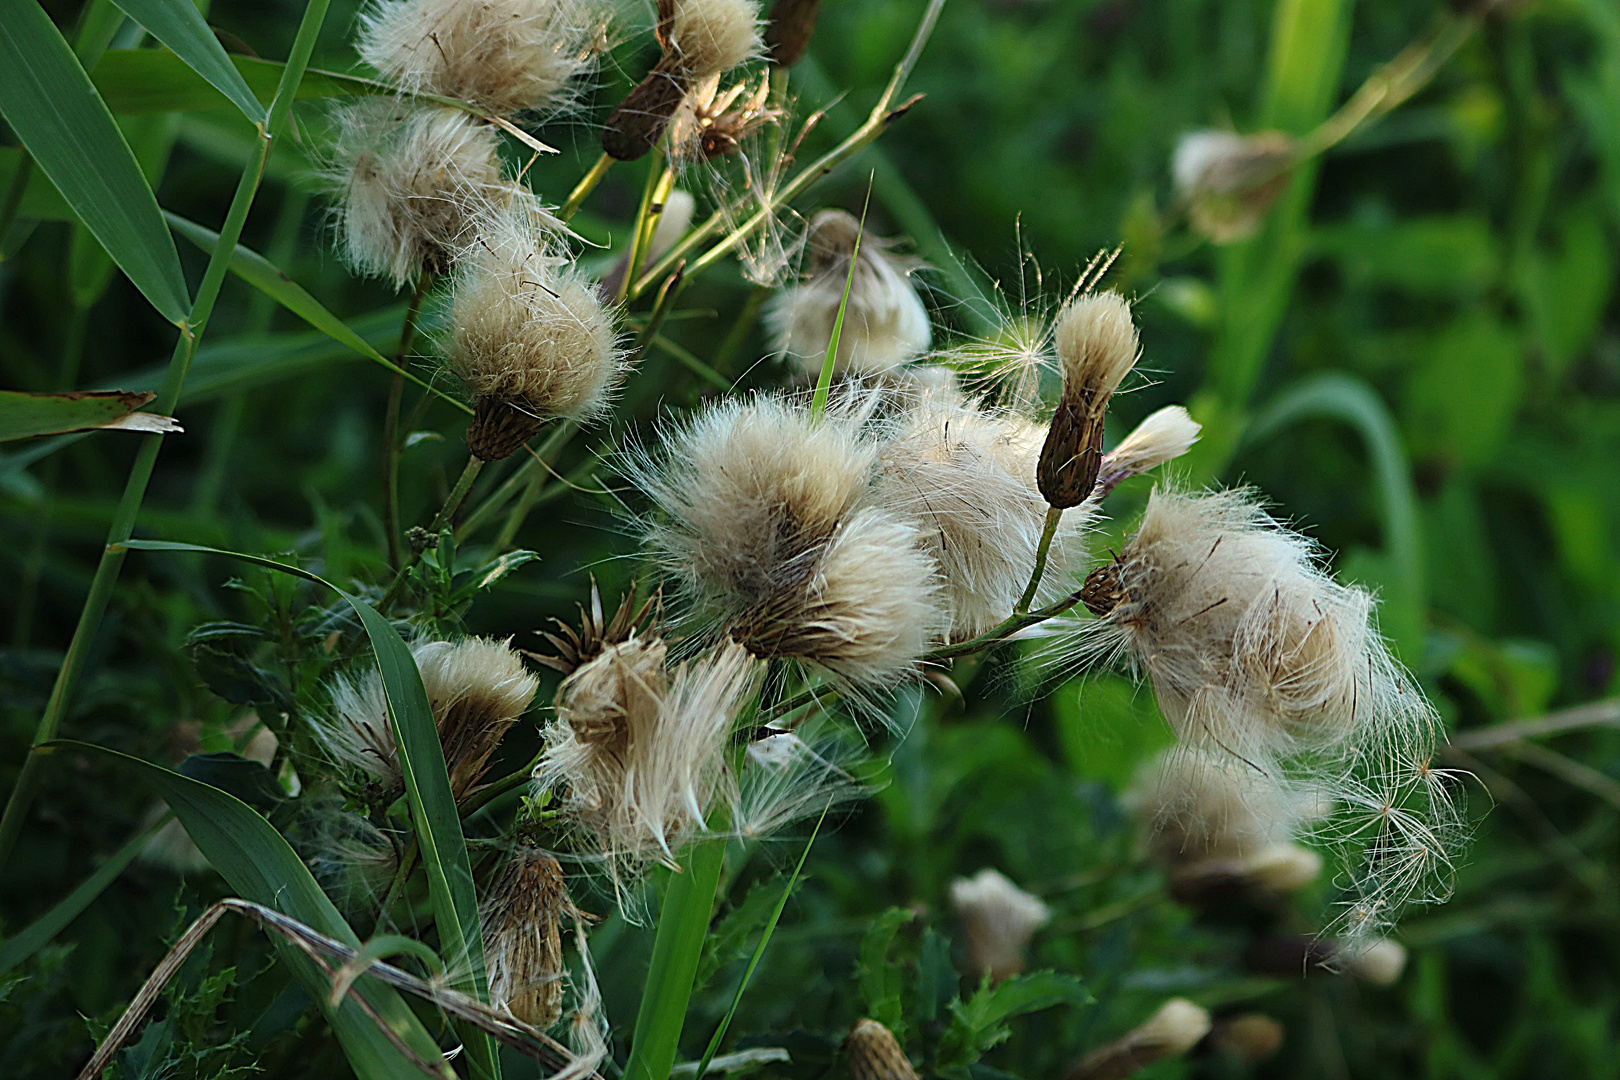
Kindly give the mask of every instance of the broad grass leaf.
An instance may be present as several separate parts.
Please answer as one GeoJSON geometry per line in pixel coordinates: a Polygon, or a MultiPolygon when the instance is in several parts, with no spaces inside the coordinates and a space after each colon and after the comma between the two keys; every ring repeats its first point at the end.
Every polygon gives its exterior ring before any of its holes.
{"type": "Polygon", "coordinates": [[[79,391],[45,394],[0,390],[0,442],[39,436],[108,428],[161,433],[179,431],[179,425],[170,417],[136,411],[156,396],[148,392],[110,391],[79,391]]]}
{"type": "MultiPolygon", "coordinates": [[[[274,909],[356,949],[361,942],[285,839],[258,812],[224,791],[137,758],[86,743],[60,741],[51,747],[90,750],[120,762],[149,780],[174,811],[195,844],[237,895],[274,909]]],[[[279,938],[274,941],[279,955],[328,1019],[360,1080],[391,1080],[421,1074],[394,1048],[351,997],[334,1009],[325,1004],[330,981],[306,954],[279,938]]],[[[394,990],[368,977],[357,981],[358,991],[419,1056],[431,1061],[441,1056],[431,1036],[394,990]]]]}
{"type": "Polygon", "coordinates": [[[121,9],[230,100],[251,121],[258,123],[267,118],[264,107],[234,66],[217,38],[191,0],[113,0],[121,9]]]}
{"type": "Polygon", "coordinates": [[[185,321],[190,302],[178,255],[155,198],[130,147],[68,45],[42,8],[32,0],[0,0],[0,110],[36,163],[119,266],[164,318],[178,325],[185,321]]]}

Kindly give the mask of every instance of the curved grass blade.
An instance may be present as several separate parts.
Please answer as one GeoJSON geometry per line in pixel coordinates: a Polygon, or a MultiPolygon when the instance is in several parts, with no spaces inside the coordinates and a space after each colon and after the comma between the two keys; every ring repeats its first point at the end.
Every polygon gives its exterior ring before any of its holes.
{"type": "MultiPolygon", "coordinates": [[[[366,602],[314,574],[297,567],[256,556],[192,544],[129,540],[122,546],[138,550],[181,551],[219,555],[297,576],[329,587],[347,601],[359,617],[374,649],[397,746],[410,810],[427,877],[443,954],[461,975],[451,984],[487,1003],[488,987],[476,894],[467,850],[434,718],[419,671],[410,650],[391,623],[366,602]]],[[[501,1075],[493,1045],[483,1031],[464,1032],[474,1066],[494,1077],[501,1075]]]]}
{"type": "MultiPolygon", "coordinates": [[[[472,412],[470,407],[389,360],[265,257],[238,243],[232,255],[230,266],[231,271],[322,332],[376,363],[400,375],[465,412],[472,412]]],[[[176,232],[210,255],[219,242],[219,234],[197,223],[166,211],[165,217],[176,232]]]]}
{"type": "MultiPolygon", "coordinates": [[[[260,814],[228,793],[140,759],[87,743],[64,740],[44,745],[35,753],[50,753],[69,748],[93,751],[129,766],[150,780],[184,825],[196,845],[237,894],[285,914],[347,945],[359,947],[360,941],[287,842],[260,814]]],[[[325,1004],[330,981],[302,951],[278,940],[278,954],[329,1020],[358,1076],[365,1080],[391,1080],[415,1074],[414,1068],[385,1038],[351,997],[334,1010],[325,1004]]],[[[441,1057],[437,1044],[394,990],[368,977],[359,982],[360,993],[418,1055],[430,1060],[441,1057]]],[[[455,1075],[444,1065],[447,1080],[455,1075]]]]}
{"type": "Polygon", "coordinates": [[[30,957],[68,925],[117,879],[137,856],[150,838],[173,818],[171,813],[139,832],[114,853],[89,877],[49,910],[21,931],[0,943],[0,975],[10,970],[30,957]]]}
{"type": "MultiPolygon", "coordinates": [[[[105,52],[91,71],[91,78],[114,115],[155,112],[186,112],[223,107],[229,103],[222,93],[171,52],[152,49],[112,49],[105,52]]],[[[345,95],[393,93],[391,88],[373,80],[310,68],[297,90],[297,98],[303,100],[345,95]]],[[[258,101],[268,101],[275,92],[284,67],[281,62],[242,56],[228,56],[229,63],[258,101]]]]}
{"type": "Polygon", "coordinates": [[[250,121],[259,124],[266,119],[265,109],[231,61],[217,38],[191,0],[113,0],[121,9],[236,105],[250,121]]]}
{"type": "Polygon", "coordinates": [[[164,318],[178,325],[185,322],[190,299],[173,240],[163,222],[155,198],[127,142],[62,35],[34,0],[0,0],[0,109],[36,163],[119,266],[164,318]]]}

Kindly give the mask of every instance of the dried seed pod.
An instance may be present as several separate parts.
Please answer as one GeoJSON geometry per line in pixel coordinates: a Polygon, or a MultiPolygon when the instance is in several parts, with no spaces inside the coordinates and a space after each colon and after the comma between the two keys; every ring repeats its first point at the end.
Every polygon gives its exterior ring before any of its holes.
{"type": "Polygon", "coordinates": [[[1052,507],[1065,509],[1081,504],[1092,492],[1101,466],[1103,426],[1110,397],[1139,357],[1138,339],[1128,303],[1117,292],[1087,293],[1071,301],[1059,315],[1055,331],[1056,347],[1065,383],[1038,463],[1037,478],[1040,491],[1052,507]]]}
{"type": "Polygon", "coordinates": [[[522,446],[550,415],[585,421],[602,413],[627,371],[626,355],[618,346],[614,310],[603,302],[594,285],[571,265],[546,230],[550,218],[537,216],[532,207],[520,203],[480,218],[480,240],[462,253],[452,296],[451,365],[475,397],[475,415],[467,433],[469,450],[484,461],[505,458],[522,446]]]}
{"type": "Polygon", "coordinates": [[[1296,154],[1293,140],[1279,131],[1246,136],[1224,131],[1204,130],[1183,134],[1174,152],[1172,172],[1177,192],[1187,204],[1192,227],[1215,243],[1230,243],[1255,234],[1272,202],[1287,185],[1296,154]]]}
{"type": "Polygon", "coordinates": [[[611,620],[605,619],[599,589],[592,574],[589,612],[583,605],[579,606],[579,630],[556,618],[551,620],[559,633],[539,632],[556,651],[550,655],[529,654],[532,659],[567,676],[602,653],[607,646],[617,645],[641,634],[651,625],[656,626],[661,616],[661,594],[656,592],[638,607],[635,603],[635,581],[631,582],[611,620]]]}
{"type": "Polygon", "coordinates": [[[359,56],[404,91],[414,94],[425,93],[462,99],[500,116],[531,110],[552,110],[572,104],[571,82],[591,68],[605,13],[593,2],[578,0],[377,0],[362,10],[357,41],[359,56]]]}
{"type": "Polygon", "coordinates": [[[764,40],[770,62],[778,68],[788,68],[797,64],[805,52],[812,37],[818,15],[821,0],[775,0],[768,17],[764,40]]]}
{"type": "Polygon", "coordinates": [[[760,51],[757,8],[753,0],[661,0],[657,32],[664,47],[663,57],[612,113],[603,128],[603,150],[616,160],[635,160],[647,153],[662,135],[693,81],[720,74],[745,62],[760,51]]]}
{"type": "Polygon", "coordinates": [[[1183,998],[1173,998],[1166,1002],[1149,1020],[1120,1039],[1089,1054],[1066,1071],[1064,1080],[1123,1080],[1155,1062],[1187,1053],[1208,1034],[1212,1026],[1211,1017],[1207,1010],[1183,998]]]}
{"type": "Polygon", "coordinates": [[[560,864],[553,855],[535,848],[520,845],[512,854],[482,914],[482,933],[485,945],[492,1003],[526,1024],[544,1030],[560,1018],[566,979],[561,923],[582,917],[570,898],[560,864]]]}
{"type": "Polygon", "coordinates": [[[496,130],[458,110],[381,97],[365,97],[333,109],[335,158],[327,165],[323,176],[338,198],[337,220],[340,249],[345,259],[358,273],[386,277],[398,287],[424,273],[446,273],[472,233],[474,220],[492,206],[518,196],[516,188],[503,178],[496,130]]]}
{"type": "Polygon", "coordinates": [[[927,311],[910,277],[918,265],[893,253],[895,241],[862,233],[860,222],[845,211],[827,208],[812,217],[806,235],[807,268],[804,280],[779,291],[767,313],[777,354],[794,359],[812,380],[821,372],[841,305],[845,311],[833,368],[837,375],[884,375],[927,351],[933,335],[927,311]],[[850,258],[856,259],[853,278],[850,273],[850,258]]]}
{"type": "Polygon", "coordinates": [[[1033,933],[1050,920],[1051,911],[1039,898],[1022,890],[993,868],[985,868],[972,878],[957,878],[951,883],[949,895],[953,907],[962,923],[967,947],[970,975],[976,977],[988,973],[993,982],[999,982],[1023,970],[1025,950],[1033,933]]]}
{"type": "Polygon", "coordinates": [[[867,1018],[859,1021],[846,1039],[843,1047],[852,1080],[917,1080],[918,1075],[891,1031],[876,1020],[867,1018]]]}

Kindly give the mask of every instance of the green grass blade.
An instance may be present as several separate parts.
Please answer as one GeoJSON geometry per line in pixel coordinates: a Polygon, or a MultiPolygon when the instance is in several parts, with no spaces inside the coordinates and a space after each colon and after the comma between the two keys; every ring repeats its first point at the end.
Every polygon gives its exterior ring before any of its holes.
{"type": "Polygon", "coordinates": [[[113,427],[142,431],[171,431],[178,429],[171,418],[136,411],[156,396],[150,393],[119,391],[81,391],[47,394],[0,390],[0,442],[42,435],[67,433],[113,427]]]}
{"type": "Polygon", "coordinates": [[[237,106],[251,122],[260,123],[266,119],[265,109],[231,61],[220,42],[191,0],[113,0],[121,9],[237,106]]]}
{"type": "Polygon", "coordinates": [[[164,318],[178,325],[186,321],[189,296],[173,240],[163,222],[157,202],[127,142],[62,35],[35,0],[0,0],[0,109],[35,161],[117,264],[164,318]]]}
{"type": "Polygon", "coordinates": [[[1330,372],[1304,379],[1278,394],[1257,414],[1246,436],[1248,442],[1264,440],[1291,423],[1316,416],[1344,421],[1361,435],[1375,473],[1381,502],[1385,547],[1395,570],[1395,586],[1386,596],[1385,630],[1409,662],[1422,656],[1426,602],[1422,547],[1416,497],[1407,456],[1393,417],[1380,397],[1364,381],[1342,373],[1330,372]]]}
{"type": "MultiPolygon", "coordinates": [[[[408,646],[391,624],[370,605],[320,577],[297,567],[256,556],[184,543],[131,540],[123,546],[133,549],[215,554],[291,574],[327,586],[344,598],[357,613],[374,649],[397,744],[411,815],[422,856],[440,939],[440,951],[461,974],[451,985],[487,1002],[487,977],[474,881],[438,733],[422,680],[408,646]]],[[[462,1033],[475,1065],[491,1076],[501,1075],[493,1045],[485,1033],[472,1028],[462,1033]]]]}
{"type": "Polygon", "coordinates": [[[856,238],[850,258],[849,270],[821,370],[816,383],[811,406],[811,418],[818,421],[825,412],[849,296],[864,234],[864,226],[870,195],[869,187],[856,238]]]}
{"type": "Polygon", "coordinates": [[[830,802],[820,816],[792,873],[762,930],[761,937],[744,972],[727,1012],[718,1026],[699,1063],[695,1074],[696,1080],[702,1080],[711,1064],[735,1015],[754,972],[758,966],[798,881],[804,865],[830,807],[830,802]]]}
{"type": "MultiPolygon", "coordinates": [[[[265,257],[239,243],[235,248],[230,263],[231,271],[315,328],[392,372],[400,374],[426,391],[466,412],[471,412],[470,407],[389,360],[265,257]]],[[[219,241],[219,235],[206,227],[168,212],[166,218],[175,231],[204,251],[212,254],[219,241]]]]}
{"type": "Polygon", "coordinates": [[[154,834],[172,818],[166,814],[163,819],[140,831],[107,859],[94,873],[48,911],[21,931],[0,943],[0,975],[10,970],[38,951],[88,907],[131,863],[154,834]]]}
{"type": "MultiPolygon", "coordinates": [[[[223,107],[229,103],[222,93],[169,51],[151,49],[112,49],[103,54],[91,71],[92,79],[112,112],[118,115],[157,112],[186,112],[223,107]]],[[[310,70],[296,92],[300,100],[348,95],[390,93],[390,87],[372,80],[325,71],[310,70]]],[[[231,55],[228,62],[259,101],[269,102],[274,93],[285,66],[282,62],[231,55]]]]}
{"type": "Polygon", "coordinates": [[[707,933],[724,856],[725,840],[707,839],[694,842],[680,861],[680,871],[672,874],[664,898],[644,988],[636,1018],[630,1056],[624,1071],[625,1080],[667,1080],[674,1063],[695,977],[707,933]]]}
{"type": "MultiPolygon", "coordinates": [[[[260,814],[228,793],[156,765],[95,745],[63,740],[39,749],[35,753],[50,753],[69,748],[93,751],[122,763],[150,780],[180,819],[194,843],[238,895],[281,912],[339,941],[358,948],[360,941],[287,842],[260,814]]],[[[334,1009],[325,1004],[331,982],[304,952],[277,938],[277,952],[328,1019],[358,1076],[365,1080],[393,1080],[420,1074],[388,1041],[351,998],[334,1009]]],[[[394,990],[368,977],[357,982],[362,995],[417,1054],[431,1061],[441,1056],[431,1036],[394,990]]],[[[446,1080],[454,1075],[443,1065],[446,1080]]]]}

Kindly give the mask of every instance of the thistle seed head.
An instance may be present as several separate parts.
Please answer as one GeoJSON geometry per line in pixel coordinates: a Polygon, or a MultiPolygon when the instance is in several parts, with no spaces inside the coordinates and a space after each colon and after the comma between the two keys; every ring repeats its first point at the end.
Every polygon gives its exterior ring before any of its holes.
{"type": "Polygon", "coordinates": [[[695,79],[719,74],[743,64],[761,53],[762,47],[757,3],[753,0],[673,0],[673,12],[668,24],[666,48],[678,61],[681,68],[695,79]]]}
{"type": "Polygon", "coordinates": [[[560,1018],[567,975],[563,954],[562,922],[583,917],[570,898],[560,864],[552,854],[523,844],[515,849],[482,912],[482,933],[485,945],[492,1003],[525,1024],[545,1031],[560,1018]]]}
{"type": "Polygon", "coordinates": [[[1110,492],[1123,480],[1149,471],[1186,453],[1197,440],[1202,426],[1192,419],[1185,408],[1179,405],[1171,405],[1157,410],[1140,423],[1129,435],[1103,457],[1094,495],[1100,497],[1110,492]]]}
{"type": "Polygon", "coordinates": [[[1207,1010],[1183,998],[1174,998],[1165,1002],[1149,1020],[1120,1039],[1089,1054],[1065,1072],[1065,1080],[1123,1080],[1155,1062],[1187,1053],[1209,1033],[1213,1023],[1207,1010]]]}
{"type": "Polygon", "coordinates": [[[999,982],[1020,972],[1024,965],[1024,953],[1033,934],[1050,920],[1051,910],[1037,897],[1022,890],[993,868],[985,868],[972,878],[956,878],[949,887],[951,904],[962,924],[966,942],[970,974],[975,977],[988,973],[993,982],[999,982]]]}
{"type": "Polygon", "coordinates": [[[1264,132],[1246,137],[1227,131],[1203,130],[1183,134],[1173,154],[1172,173],[1177,194],[1186,202],[1193,229],[1216,243],[1230,243],[1250,237],[1257,231],[1272,202],[1287,185],[1295,158],[1294,141],[1281,132],[1264,132]]]}
{"type": "Polygon", "coordinates": [[[403,91],[458,98],[498,115],[563,108],[572,103],[572,82],[591,68],[605,21],[603,10],[589,0],[375,0],[361,12],[357,47],[360,57],[403,91]]]}
{"type": "Polygon", "coordinates": [[[883,375],[927,351],[933,336],[928,313],[910,277],[918,265],[893,253],[895,241],[861,233],[860,221],[840,209],[819,211],[810,221],[805,241],[807,270],[803,280],[778,292],[767,313],[777,354],[792,359],[814,380],[823,366],[841,304],[845,307],[833,369],[837,375],[883,375]],[[850,276],[850,258],[855,258],[854,275],[850,276]]]}
{"type": "Polygon", "coordinates": [[[340,249],[346,261],[360,274],[389,278],[398,287],[424,273],[446,273],[472,233],[474,219],[491,206],[518,197],[516,187],[503,177],[496,130],[455,109],[416,105],[392,98],[366,97],[335,108],[335,155],[324,170],[324,178],[339,200],[336,213],[340,249]]]}
{"type": "Polygon", "coordinates": [[[1055,328],[1056,347],[1064,382],[1063,389],[1042,450],[1037,472],[1039,489],[1050,505],[1063,510],[1078,505],[1092,494],[1101,465],[1103,426],[1110,398],[1139,356],[1138,338],[1128,303],[1115,291],[1088,292],[1069,302],[1060,313],[1055,328]]]}

